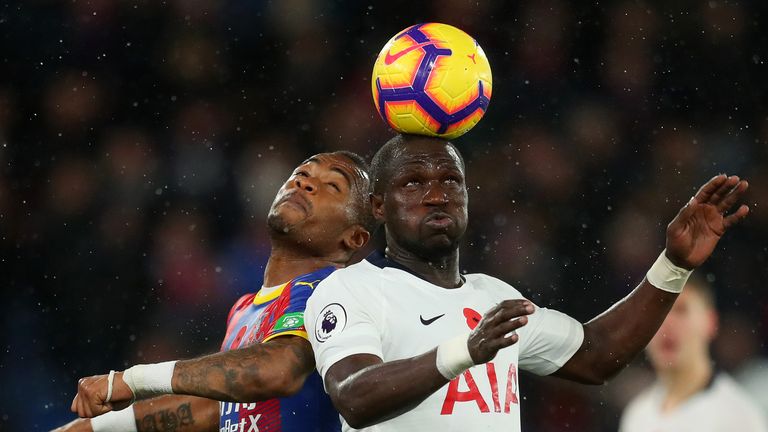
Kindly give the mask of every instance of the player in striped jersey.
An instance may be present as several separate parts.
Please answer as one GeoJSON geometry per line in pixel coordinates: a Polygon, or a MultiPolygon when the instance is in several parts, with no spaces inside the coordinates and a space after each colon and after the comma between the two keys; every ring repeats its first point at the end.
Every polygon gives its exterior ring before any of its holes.
{"type": "Polygon", "coordinates": [[[229,432],[266,431],[338,431],[339,418],[323,390],[320,378],[314,371],[314,359],[304,326],[303,315],[307,299],[319,281],[349,261],[354,253],[368,242],[372,219],[368,198],[369,182],[366,163],[358,156],[347,151],[314,155],[297,168],[278,193],[268,215],[272,249],[265,271],[263,288],[256,293],[243,296],[231,309],[220,353],[191,360],[136,366],[125,371],[82,379],[71,408],[82,417],[104,416],[72,422],[63,429],[69,431],[208,431],[216,429],[229,432]],[[129,406],[133,399],[171,393],[175,395],[142,400],[121,411],[109,412],[129,406]]]}

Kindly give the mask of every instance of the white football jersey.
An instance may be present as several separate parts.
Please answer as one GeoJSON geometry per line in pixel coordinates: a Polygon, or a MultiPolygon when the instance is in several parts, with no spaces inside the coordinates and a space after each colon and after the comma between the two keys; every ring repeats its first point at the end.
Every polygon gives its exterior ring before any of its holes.
{"type": "MultiPolygon", "coordinates": [[[[517,290],[502,281],[483,274],[469,274],[461,287],[453,289],[438,287],[416,276],[398,264],[379,255],[333,273],[319,284],[308,301],[305,322],[315,355],[318,370],[323,378],[331,366],[342,359],[355,354],[374,354],[386,362],[413,357],[425,353],[445,341],[474,328],[484,313],[503,300],[524,298],[517,290]]],[[[430,396],[411,411],[363,430],[368,431],[467,431],[471,430],[504,431],[520,431],[520,395],[518,383],[518,369],[524,369],[540,375],[550,374],[560,368],[579,348],[583,340],[583,328],[579,322],[559,312],[537,307],[527,325],[518,330],[519,342],[500,351],[492,361],[471,368],[430,396]]],[[[355,431],[342,419],[344,431],[355,431]]]]}
{"type": "Polygon", "coordinates": [[[665,389],[659,382],[643,392],[630,402],[621,419],[620,432],[627,432],[768,432],[764,418],[757,407],[729,376],[719,373],[709,386],[687,400],[670,412],[662,412],[661,407],[665,397],[665,389]]]}

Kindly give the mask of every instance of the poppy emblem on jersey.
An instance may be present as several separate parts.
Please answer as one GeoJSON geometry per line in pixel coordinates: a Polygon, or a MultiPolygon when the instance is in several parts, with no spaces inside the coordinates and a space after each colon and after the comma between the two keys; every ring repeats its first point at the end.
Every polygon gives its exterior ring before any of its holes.
{"type": "Polygon", "coordinates": [[[482,315],[478,312],[471,308],[464,308],[463,311],[464,317],[466,318],[466,322],[468,326],[473,331],[477,326],[482,318],[482,315]]]}
{"type": "Polygon", "coordinates": [[[332,303],[323,308],[323,309],[318,316],[315,329],[315,336],[318,342],[322,343],[329,339],[332,335],[341,331],[345,328],[347,319],[346,311],[343,306],[337,303],[332,303]]]}

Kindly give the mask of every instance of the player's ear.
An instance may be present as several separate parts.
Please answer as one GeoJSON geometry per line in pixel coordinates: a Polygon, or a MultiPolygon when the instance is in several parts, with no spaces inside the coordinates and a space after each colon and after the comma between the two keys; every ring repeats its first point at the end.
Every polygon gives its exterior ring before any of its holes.
{"type": "Polygon", "coordinates": [[[374,218],[380,224],[384,222],[383,197],[382,195],[371,193],[370,198],[371,206],[374,218]]]}
{"type": "Polygon", "coordinates": [[[347,230],[343,238],[344,245],[349,249],[353,250],[357,250],[365,246],[370,238],[370,233],[365,229],[359,225],[355,225],[347,229],[347,230]]]}

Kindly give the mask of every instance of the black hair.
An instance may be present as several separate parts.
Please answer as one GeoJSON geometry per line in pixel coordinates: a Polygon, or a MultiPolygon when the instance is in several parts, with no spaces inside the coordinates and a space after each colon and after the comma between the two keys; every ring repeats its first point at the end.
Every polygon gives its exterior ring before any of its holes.
{"type": "Polygon", "coordinates": [[[463,157],[453,144],[446,140],[421,136],[398,134],[389,140],[374,154],[371,164],[371,184],[372,193],[381,194],[386,186],[391,182],[393,171],[392,161],[395,160],[397,155],[405,149],[409,142],[418,139],[429,139],[440,140],[453,147],[460,160],[462,170],[466,169],[463,157]]]}

